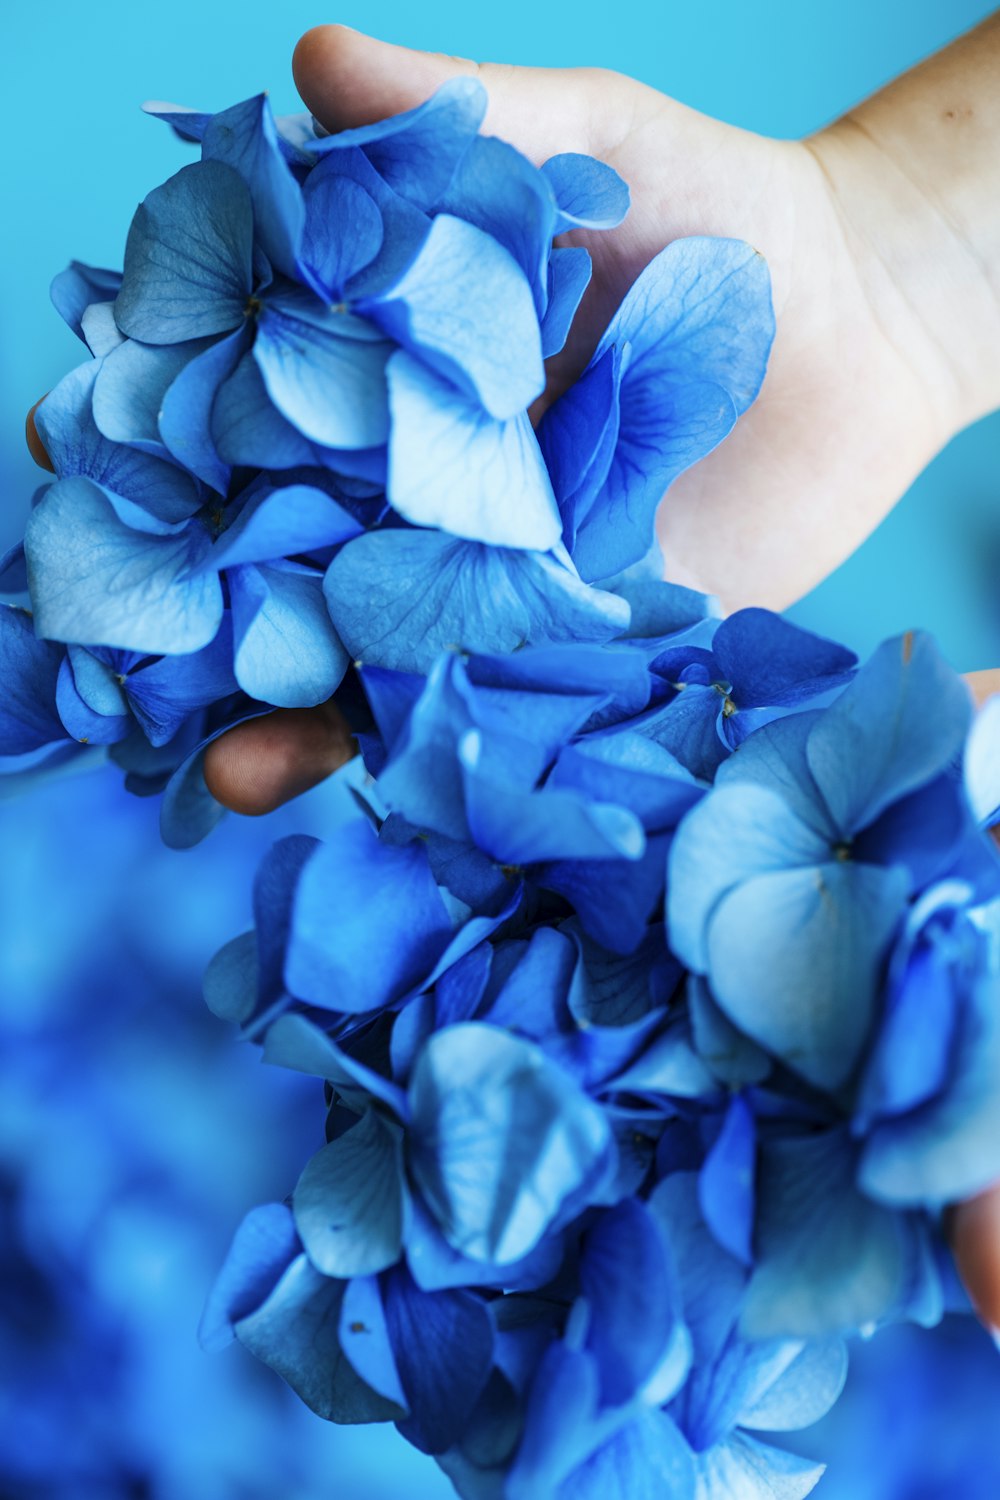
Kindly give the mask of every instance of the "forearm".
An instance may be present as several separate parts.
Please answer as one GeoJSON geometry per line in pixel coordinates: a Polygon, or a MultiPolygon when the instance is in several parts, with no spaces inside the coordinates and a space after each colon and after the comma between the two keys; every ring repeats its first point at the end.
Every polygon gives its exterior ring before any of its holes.
{"type": "Polygon", "coordinates": [[[807,143],[832,184],[863,283],[886,337],[924,379],[947,436],[1000,405],[1000,12],[820,132],[807,143]]]}

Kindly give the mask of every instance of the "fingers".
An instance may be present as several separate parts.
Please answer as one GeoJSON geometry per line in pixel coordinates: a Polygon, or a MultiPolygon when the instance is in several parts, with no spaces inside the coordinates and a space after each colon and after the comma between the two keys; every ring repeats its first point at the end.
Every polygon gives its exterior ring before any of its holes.
{"type": "Polygon", "coordinates": [[[537,69],[478,63],[441,54],[417,51],[386,43],[339,25],[315,26],[300,39],[292,59],[296,84],[304,102],[320,123],[331,132],[370,123],[423,103],[444,81],[457,76],[480,76],[489,93],[490,105],[484,129],[511,142],[537,162],[561,151],[586,151],[592,147],[596,123],[608,116],[617,88],[626,81],[595,70],[537,69]]]}
{"type": "Polygon", "coordinates": [[[1000,670],[992,669],[965,674],[965,679],[971,691],[977,706],[981,706],[987,699],[1000,691],[1000,670]]]}
{"type": "Polygon", "coordinates": [[[37,465],[51,472],[55,472],[35,425],[34,414],[45,398],[43,397],[33,405],[27,415],[25,425],[25,431],[27,446],[31,456],[37,465]]]}
{"type": "Polygon", "coordinates": [[[992,1330],[1000,1330],[1000,1184],[955,1208],[951,1221],[951,1241],[959,1272],[979,1317],[992,1330]]]}
{"type": "Polygon", "coordinates": [[[284,709],[238,726],[209,745],[205,758],[204,773],[207,786],[217,800],[235,812],[251,816],[264,815],[325,779],[353,756],[357,748],[346,720],[332,702],[310,709],[284,709]]]}

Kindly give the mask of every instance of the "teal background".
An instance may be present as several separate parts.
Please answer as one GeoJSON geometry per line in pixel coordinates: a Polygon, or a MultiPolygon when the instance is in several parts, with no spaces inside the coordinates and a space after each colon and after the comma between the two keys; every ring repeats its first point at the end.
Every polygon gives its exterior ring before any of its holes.
{"type": "MultiPolygon", "coordinates": [[[[748,128],[789,137],[811,131],[988,13],[981,0],[780,0],[559,6],[514,0],[489,8],[447,0],[346,4],[332,15],[295,0],[275,5],[185,0],[153,8],[117,0],[52,0],[43,8],[6,0],[0,70],[6,117],[0,156],[0,261],[4,272],[0,302],[0,548],[17,537],[38,475],[23,449],[23,414],[82,354],[48,303],[48,282],[71,257],[107,266],[119,263],[130,216],[140,197],[188,158],[169,132],[137,109],[149,96],[217,109],[267,87],[279,112],[297,107],[288,64],[296,36],[316,22],[336,19],[396,41],[486,59],[551,65],[596,64],[628,72],[698,108],[748,128]]],[[[232,1155],[219,1158],[230,1177],[215,1220],[162,1221],[160,1292],[139,1281],[124,1302],[153,1373],[158,1437],[137,1436],[151,1465],[177,1438],[245,1450],[263,1495],[288,1500],[388,1500],[404,1493],[413,1500],[451,1494],[429,1463],[407,1449],[391,1430],[335,1432],[310,1417],[272,1383],[263,1397],[239,1349],[209,1364],[195,1347],[192,1322],[228,1229],[251,1202],[282,1190],[273,1170],[299,1142],[281,1138],[286,1109],[280,1086],[264,1068],[196,1115],[207,1163],[224,1133],[232,1155]],[[273,1158],[254,1174],[246,1158],[250,1143],[273,1158]],[[289,1483],[291,1451],[300,1477],[289,1483]]],[[[139,881],[152,909],[184,886],[190,951],[171,982],[186,1025],[215,1048],[227,1045],[197,996],[197,972],[208,951],[245,923],[250,872],[270,840],[293,827],[315,827],[314,803],[254,826],[229,821],[206,851],[183,857],[155,848],[154,820],[105,778],[88,811],[67,784],[0,808],[0,847],[22,851],[21,872],[0,887],[0,945],[10,967],[0,1000],[27,1027],[14,971],[50,1008],[37,1018],[41,1036],[72,991],[73,964],[99,921],[121,921],[119,892],[139,881]],[[88,834],[66,841],[69,824],[89,814],[122,843],[93,879],[89,906],[79,906],[79,871],[88,866],[88,834]],[[46,965],[62,942],[63,972],[53,977],[46,965]]],[[[932,629],[962,670],[1000,664],[1000,416],[961,434],[924,474],[869,543],[792,612],[797,620],[868,651],[881,637],[916,624],[932,629]]],[[[875,1432],[888,1377],[881,1366],[876,1380],[856,1386],[851,1413],[865,1412],[875,1432]]],[[[215,1465],[185,1492],[206,1500],[248,1494],[215,1465]]],[[[136,1002],[134,1066],[153,1077],[159,1061],[136,1002]]],[[[829,1500],[860,1494],[848,1466],[824,1480],[817,1494],[829,1500]]],[[[910,1443],[937,1442],[949,1419],[932,1411],[910,1443]]],[[[872,1494],[914,1500],[918,1490],[885,1474],[872,1494]]],[[[165,932],[147,960],[158,968],[176,952],[165,932]]],[[[123,972],[122,982],[142,991],[142,968],[123,972]]],[[[179,1080],[190,1041],[185,1032],[176,1054],[179,1080]]],[[[945,1484],[935,1494],[974,1494],[945,1484]]],[[[851,1442],[842,1424],[834,1447],[851,1442]]]]}

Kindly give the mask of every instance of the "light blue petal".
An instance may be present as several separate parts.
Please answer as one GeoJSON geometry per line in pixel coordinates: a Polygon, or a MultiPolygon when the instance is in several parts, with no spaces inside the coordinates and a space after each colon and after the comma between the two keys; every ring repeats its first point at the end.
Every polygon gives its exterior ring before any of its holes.
{"type": "Polygon", "coordinates": [[[91,353],[96,357],[102,357],[124,342],[124,336],[119,329],[114,317],[114,302],[109,301],[92,303],[84,311],[81,318],[81,331],[91,353]]]}
{"type": "Polygon", "coordinates": [[[296,1229],[313,1264],[326,1275],[344,1278],[373,1275],[394,1264],[401,1254],[405,1208],[405,1197],[400,1130],[369,1108],[355,1125],[320,1149],[303,1170],[292,1198],[296,1229]]]}
{"type": "Polygon", "coordinates": [[[563,349],[574,317],[591,279],[592,263],[589,252],[584,247],[565,247],[552,250],[548,267],[548,298],[541,324],[542,350],[544,358],[548,359],[563,349]]]}
{"type": "Polygon", "coordinates": [[[540,450],[527,415],[523,412],[503,422],[488,415],[480,405],[401,350],[390,359],[387,369],[392,425],[389,446],[388,498],[396,510],[414,525],[438,527],[452,535],[499,546],[547,550],[558,543],[563,528],[540,450]]]}
{"type": "Polygon", "coordinates": [[[234,632],[234,672],[241,689],[255,699],[285,708],[312,707],[326,701],[338,687],[349,665],[349,658],[331,623],[324,601],[321,576],[310,571],[275,566],[243,565],[228,572],[234,632]]]}
{"type": "Polygon", "coordinates": [[[700,974],[706,972],[708,961],[708,929],[713,912],[727,892],[755,875],[813,865],[828,857],[828,847],[791,811],[783,799],[765,787],[747,784],[717,787],[685,815],[673,843],[668,868],[667,910],[669,945],[688,966],[700,974]]]}
{"type": "Polygon", "coordinates": [[[772,1140],[762,1145],[758,1195],[756,1263],[742,1314],[742,1327],[747,1338],[792,1337],[810,1338],[855,1330],[880,1321],[897,1303],[909,1272],[911,1230],[905,1217],[864,1198],[855,1184],[856,1153],[844,1130],[829,1130],[819,1135],[772,1140]]]}
{"type": "Polygon", "coordinates": [[[438,211],[459,217],[481,229],[510,253],[529,281],[539,319],[544,314],[548,298],[547,265],[556,228],[556,203],[553,189],[545,174],[507,143],[494,137],[476,136],[462,156],[438,211]]]}
{"type": "Polygon", "coordinates": [[[428,235],[411,266],[382,299],[363,302],[359,308],[404,347],[482,404],[489,414],[503,420],[523,411],[544,388],[540,333],[530,286],[519,266],[501,245],[471,224],[445,213],[435,218],[428,235]],[[502,324],[497,323],[497,309],[503,308],[502,324]]]}
{"type": "Polygon", "coordinates": [[[215,1352],[227,1346],[234,1338],[234,1325],[255,1310],[265,1301],[288,1266],[297,1256],[300,1249],[291,1212],[285,1204],[269,1203],[253,1208],[238,1227],[224,1263],[209,1294],[199,1325],[198,1334],[200,1345],[208,1352],[215,1352]]]}
{"type": "Polygon", "coordinates": [[[290,279],[297,276],[297,259],[305,218],[301,191],[281,152],[269,101],[265,93],[214,115],[202,136],[203,159],[221,162],[236,170],[249,189],[253,210],[254,236],[272,266],[290,279]]]}
{"type": "Polygon", "coordinates": [[[284,975],[290,992],[299,998],[328,1010],[358,1013],[380,1009],[430,970],[451,937],[452,925],[420,844],[395,847],[379,842],[364,819],[354,819],[338,827],[307,863],[297,889],[284,975]],[[330,884],[350,891],[350,897],[339,904],[336,921],[330,926],[330,884]],[[377,940],[377,935],[387,929],[395,933],[391,946],[377,940]],[[405,929],[399,925],[399,912],[407,912],[405,929]]]}
{"type": "Polygon", "coordinates": [[[50,287],[50,296],[56,310],[77,336],[83,339],[82,318],[87,308],[94,303],[114,299],[121,285],[121,272],[94,267],[72,260],[69,266],[54,277],[50,287]]]}
{"type": "Polygon", "coordinates": [[[444,192],[462,156],[477,133],[486,111],[486,92],[478,80],[465,76],[449,80],[421,105],[405,113],[310,142],[311,151],[318,155],[360,146],[379,173],[395,191],[425,210],[433,209],[444,192]]]}
{"type": "Polygon", "coordinates": [[[176,521],[191,515],[201,504],[197,487],[181,467],[103,436],[93,420],[92,401],[101,365],[95,360],[70,372],[48,395],[35,414],[36,424],[56,473],[61,478],[82,475],[148,509],[154,515],[166,521],[176,521]]]}
{"type": "Polygon", "coordinates": [[[698,976],[689,976],[687,995],[692,1031],[697,1051],[718,1078],[732,1088],[741,1088],[762,1082],[771,1070],[772,1062],[765,1052],[736,1029],[713,1000],[707,985],[698,976]]]}
{"type": "Polygon", "coordinates": [[[761,874],[725,894],[709,921],[707,975],[716,1000],[737,1026],[812,1083],[831,1090],[842,1084],[853,1070],[871,1026],[884,961],[890,943],[905,912],[908,884],[905,872],[846,861],[761,874]]]}
{"type": "Polygon", "coordinates": [[[392,1351],[378,1279],[371,1276],[356,1276],[350,1282],[345,1291],[340,1317],[339,1336],[342,1349],[358,1374],[373,1390],[405,1411],[407,1404],[392,1351]]]}
{"type": "Polygon", "coordinates": [[[567,1479],[557,1492],[558,1500],[667,1500],[695,1500],[695,1458],[669,1415],[660,1411],[647,1411],[639,1414],[567,1479]]]}
{"type": "Polygon", "coordinates": [[[964,755],[964,777],[967,794],[975,817],[983,826],[990,826],[995,822],[1000,811],[1000,693],[988,699],[976,715],[969,733],[964,755]]]}
{"type": "Polygon", "coordinates": [[[740,1412],[739,1425],[748,1429],[773,1432],[798,1430],[810,1426],[826,1414],[837,1400],[844,1386],[848,1369],[848,1350],[841,1340],[834,1338],[809,1343],[795,1356],[778,1377],[752,1404],[740,1412]]]}
{"type": "Polygon", "coordinates": [[[648,1206],[665,1234],[680,1280],[684,1319],[692,1336],[696,1370],[702,1370],[710,1392],[712,1387],[712,1370],[732,1332],[746,1283],[746,1272],[739,1262],[720,1247],[702,1218],[698,1201],[697,1178],[695,1172],[674,1172],[659,1183],[650,1196],[648,1206]]]}
{"type": "Polygon", "coordinates": [[[213,638],[222,620],[223,599],[216,576],[194,571],[209,543],[206,531],[192,527],[176,535],[155,535],[134,530],[120,521],[105,492],[87,478],[63,479],[49,490],[27,522],[26,551],[38,632],[47,638],[80,641],[155,654],[177,654],[199,650],[213,638]]]}
{"type": "Polygon", "coordinates": [[[171,344],[231,330],[243,322],[252,288],[253,213],[249,191],[237,173],[222,163],[204,161],[188,165],[148,195],[135,213],[127,240],[122,286],[115,303],[115,320],[127,336],[154,344],[171,344]]]}
{"type": "Polygon", "coordinates": [[[803,1500],[818,1485],[826,1467],[736,1432],[732,1437],[697,1457],[697,1483],[694,1500],[803,1500]]]}
{"type": "Polygon", "coordinates": [[[56,687],[64,654],[61,649],[37,637],[31,614],[18,607],[0,604],[0,673],[4,691],[0,699],[0,756],[22,755],[65,738],[66,732],[56,710],[56,687]]]}
{"type": "Polygon", "coordinates": [[[214,403],[220,387],[232,374],[248,348],[248,333],[244,327],[213,344],[186,364],[165,392],[158,415],[159,433],[171,455],[199,478],[223,496],[227,493],[231,474],[230,465],[220,457],[212,435],[212,418],[214,403]]]}
{"type": "Polygon", "coordinates": [[[166,392],[190,361],[210,346],[203,339],[159,348],[129,339],[101,361],[93,389],[93,417],[99,431],[109,440],[168,460],[172,457],[160,434],[158,419],[166,392]]]}
{"type": "Polygon", "coordinates": [[[623,600],[585,586],[572,571],[549,555],[495,548],[450,537],[439,532],[398,530],[367,534],[346,545],[330,565],[325,584],[327,603],[338,632],[354,660],[404,671],[426,671],[441,650],[460,647],[468,651],[509,652],[525,644],[580,639],[591,642],[609,639],[627,627],[629,611],[623,600]]]}
{"type": "Polygon", "coordinates": [[[368,448],[384,442],[389,431],[385,368],[392,347],[371,324],[344,311],[329,311],[310,293],[298,290],[268,296],[261,310],[253,353],[270,396],[278,410],[307,438],[329,447],[368,448]]]}
{"type": "Polygon", "coordinates": [[[303,1255],[294,1260],[264,1305],[234,1325],[237,1338],[249,1351],[281,1375],[311,1409],[326,1420],[347,1424],[395,1420],[404,1415],[400,1408],[369,1388],[358,1376],[339,1345],[338,1326],[346,1283],[320,1275],[303,1255]]]}
{"type": "Polygon", "coordinates": [[[232,375],[219,389],[211,414],[211,434],[216,449],[223,461],[231,465],[242,465],[279,470],[315,462],[316,452],[313,444],[277,410],[270,398],[254,356],[252,352],[243,356],[232,375]]]}
{"type": "Polygon", "coordinates": [[[554,233],[560,233],[573,228],[604,230],[616,228],[624,219],[630,207],[629,187],[610,166],[587,155],[569,152],[548,159],[541,168],[551,185],[560,211],[554,233]]]}
{"type": "Polygon", "coordinates": [[[432,1036],[416,1064],[410,1090],[414,1124],[411,1165],[418,1184],[450,1244],[472,1258],[502,1264],[522,1259],[539,1241],[567,1202],[586,1195],[606,1169],[611,1135],[603,1112],[579,1090],[570,1077],[548,1063],[538,1047],[478,1022],[447,1027],[432,1036]]]}
{"type": "Polygon", "coordinates": [[[869,824],[890,804],[941,774],[961,754],[972,713],[970,693],[961,678],[949,667],[929,635],[909,633],[881,645],[834,704],[824,712],[809,735],[808,762],[835,819],[846,833],[854,833],[869,824]]]}

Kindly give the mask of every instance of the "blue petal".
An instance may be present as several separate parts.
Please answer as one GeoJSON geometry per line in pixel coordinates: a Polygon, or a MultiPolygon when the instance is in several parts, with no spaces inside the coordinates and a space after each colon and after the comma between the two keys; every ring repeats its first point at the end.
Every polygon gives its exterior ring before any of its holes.
{"type": "Polygon", "coordinates": [[[431,211],[447,188],[458,162],[477,133],[486,112],[486,91],[476,79],[458,76],[442,85],[432,97],[416,108],[396,116],[322,138],[310,144],[314,154],[336,153],[359,146],[391,188],[421,208],[431,211]]]}
{"type": "Polygon", "coordinates": [[[141,505],[162,520],[175,521],[192,514],[201,505],[198,489],[186,473],[176,465],[104,437],[93,419],[92,402],[100,365],[95,361],[71,371],[47,397],[35,414],[36,424],[56,473],[62,478],[81,474],[141,505]]]}
{"type": "Polygon", "coordinates": [[[772,1061],[763,1050],[737,1030],[718,1007],[704,981],[691,975],[688,984],[688,1001],[693,1037],[697,1051],[717,1077],[731,1088],[740,1088],[762,1082],[771,1071],[772,1061]]]}
{"type": "Polygon", "coordinates": [[[305,217],[301,191],[281,152],[269,101],[266,94],[261,94],[215,115],[202,135],[203,159],[221,162],[236,170],[249,189],[252,205],[255,238],[272,266],[290,279],[297,276],[297,258],[305,217]]]}
{"type": "Polygon", "coordinates": [[[824,1416],[836,1402],[843,1388],[848,1368],[847,1348],[839,1338],[809,1342],[787,1365],[775,1381],[749,1405],[741,1409],[738,1420],[741,1427],[770,1432],[798,1430],[810,1426],[824,1416]]]}
{"type": "Polygon", "coordinates": [[[114,303],[110,301],[93,303],[84,310],[80,321],[82,334],[92,354],[96,357],[102,357],[124,342],[124,336],[119,329],[114,317],[114,303]]]}
{"type": "Polygon", "coordinates": [[[208,563],[217,571],[239,564],[269,562],[340,544],[360,534],[362,526],[324,491],[312,485],[294,484],[278,489],[264,488],[249,502],[215,544],[208,563]]]}
{"type": "Polygon", "coordinates": [[[212,435],[213,406],[220,387],[232,374],[248,348],[248,331],[241,327],[233,334],[213,344],[186,364],[165,392],[158,416],[160,436],[173,457],[220,494],[226,495],[231,473],[230,466],[220,457],[212,435]]]}
{"type": "Polygon", "coordinates": [[[366,822],[358,818],[342,825],[323,843],[306,865],[297,889],[285,971],[288,989],[299,998],[326,1009],[355,1013],[380,1009],[431,969],[452,934],[451,922],[419,844],[397,848],[379,843],[366,822]],[[340,904],[334,929],[330,929],[330,882],[337,889],[346,881],[351,897],[340,904]],[[395,934],[391,946],[377,941],[377,935],[388,929],[395,934]],[[399,911],[407,912],[405,931],[399,927],[399,911]]]}
{"type": "Polygon", "coordinates": [[[267,1030],[263,1059],[267,1063],[305,1073],[328,1080],[348,1107],[362,1113],[375,1098],[380,1101],[401,1120],[406,1120],[408,1113],[406,1097],[398,1086],[344,1052],[317,1026],[301,1014],[284,1014],[267,1030]]]}
{"type": "Polygon", "coordinates": [[[471,1258],[502,1264],[522,1259],[539,1241],[566,1204],[586,1197],[606,1169],[611,1135],[604,1114],[535,1046],[480,1023],[465,1023],[439,1030],[428,1042],[416,1066],[411,1086],[414,1127],[411,1168],[449,1243],[471,1258]]]}
{"type": "Polygon", "coordinates": [[[259,1307],[266,1299],[300,1249],[291,1212],[284,1204],[270,1203],[251,1209],[237,1229],[225,1261],[209,1294],[198,1328],[199,1343],[209,1353],[228,1346],[234,1336],[234,1325],[259,1307]]]}
{"type": "Polygon", "coordinates": [[[607,230],[615,228],[624,220],[630,205],[629,187],[610,166],[587,155],[569,152],[549,158],[541,169],[550,182],[558,205],[559,215],[554,233],[560,233],[573,228],[607,230]]]}
{"type": "Polygon", "coordinates": [[[694,1500],[803,1500],[817,1486],[825,1471],[824,1465],[763,1443],[737,1432],[726,1441],[697,1456],[697,1483],[694,1500]]]}
{"type": "Polygon", "coordinates": [[[271,401],[252,352],[243,356],[232,375],[219,389],[211,413],[211,435],[217,451],[224,462],[261,468],[284,469],[315,462],[315,447],[277,409],[271,401]]]}
{"type": "Polygon", "coordinates": [[[808,762],[835,819],[845,833],[853,833],[873,821],[891,803],[942,773],[961,753],[972,714],[969,690],[943,659],[930,637],[911,633],[882,644],[837,701],[823,713],[809,736],[808,762]]]}
{"type": "Polygon", "coordinates": [[[70,647],[60,669],[56,690],[56,704],[59,715],[68,733],[82,744],[111,744],[121,741],[128,734],[131,724],[127,703],[111,669],[79,647],[70,647]],[[77,680],[78,672],[89,688],[102,678],[110,691],[111,703],[94,708],[77,680]],[[107,706],[108,712],[101,711],[107,706]]]}
{"type": "Polygon", "coordinates": [[[251,697],[283,708],[312,707],[326,701],[341,683],[350,661],[331,623],[324,599],[320,574],[288,565],[242,565],[228,572],[234,632],[234,673],[239,686],[251,697]]]}
{"type": "Polygon", "coordinates": [[[188,165],[149,195],[136,211],[128,236],[122,285],[115,303],[117,325],[130,337],[154,344],[170,344],[228,331],[242,323],[252,288],[253,211],[249,191],[235,170],[221,163],[204,161],[188,165]]]}
{"type": "Polygon", "coordinates": [[[397,511],[416,526],[437,526],[453,535],[500,546],[548,550],[559,542],[562,526],[543,459],[527,415],[523,411],[503,422],[490,416],[476,403],[402,350],[393,356],[387,367],[392,423],[389,447],[388,498],[397,511]]]}
{"type": "Polygon", "coordinates": [[[344,299],[346,286],[357,273],[364,270],[378,255],[384,239],[383,219],[376,201],[362,185],[335,172],[338,160],[334,157],[321,164],[307,177],[304,194],[307,211],[301,257],[317,294],[332,302],[344,299]]]}
{"type": "Polygon", "coordinates": [[[721,763],[730,751],[720,733],[724,697],[714,685],[691,682],[679,682],[677,695],[664,704],[653,709],[635,722],[635,730],[659,744],[673,756],[693,775],[710,781],[721,763]]]}
{"type": "Polygon", "coordinates": [[[908,886],[905,872],[846,861],[761,874],[730,891],[717,906],[709,925],[707,974],[717,1001],[737,1026],[814,1084],[831,1090],[844,1082],[854,1068],[871,1026],[885,955],[905,910],[908,886]]]}
{"type": "Polygon", "coordinates": [[[555,248],[551,253],[548,266],[548,297],[541,327],[543,357],[547,359],[560,352],[565,345],[573,319],[591,279],[592,264],[589,252],[583,247],[555,248]]]}
{"type": "MultiPolygon", "coordinates": [[[[377,207],[382,227],[381,242],[370,260],[359,266],[361,250],[353,252],[356,268],[347,275],[340,293],[349,301],[380,294],[395,283],[415,257],[430,228],[430,219],[409,201],[394,191],[376,170],[360,147],[335,149],[315,166],[306,179],[305,192],[310,214],[318,219],[326,182],[352,183],[363,190],[377,207]]],[[[314,224],[316,246],[330,235],[329,221],[314,224]]],[[[349,259],[343,262],[346,269],[349,259]]]]}
{"type": "Polygon", "coordinates": [[[72,260],[69,266],[54,277],[50,287],[50,294],[53,305],[71,329],[83,340],[82,318],[87,308],[94,303],[114,299],[121,285],[121,272],[94,267],[72,260]]]}
{"type": "Polygon", "coordinates": [[[136,530],[120,521],[106,493],[86,478],[63,479],[49,490],[29,519],[26,535],[26,553],[39,633],[50,639],[82,641],[155,654],[177,654],[199,650],[214,637],[224,613],[222,595],[216,575],[193,572],[209,544],[207,534],[198,527],[166,535],[136,530]]]}
{"type": "Polygon", "coordinates": [[[710,919],[724,895],[742,882],[763,873],[816,865],[829,858],[829,846],[801,821],[780,797],[766,787],[749,784],[718,786],[687,814],[676,835],[669,858],[667,903],[669,943],[678,956],[697,973],[705,973],[708,962],[707,939],[710,919]]]}
{"type": "MultiPolygon", "coordinates": [[[[612,1405],[623,1405],[640,1392],[662,1364],[677,1335],[680,1322],[680,1292],[658,1223],[643,1204],[633,1197],[605,1212],[583,1238],[579,1285],[591,1312],[586,1344],[597,1356],[603,1402],[612,1405]]],[[[679,1385],[687,1370],[682,1363],[677,1372],[679,1385]]],[[[675,1394],[670,1390],[661,1399],[675,1394]]]]}
{"type": "Polygon", "coordinates": [[[293,1198],[296,1229],[313,1264],[327,1275],[344,1278],[372,1275],[397,1262],[402,1248],[405,1201],[400,1130],[369,1108],[355,1125],[320,1149],[307,1164],[298,1181],[293,1198]]]}
{"type": "Polygon", "coordinates": [[[699,1177],[699,1203],[706,1222],[720,1245],[744,1264],[752,1263],[751,1239],[754,1220],[754,1183],[756,1152],[756,1133],[753,1113],[742,1096],[737,1094],[732,1098],[720,1131],[707,1156],[699,1177]]]}
{"type": "Polygon", "coordinates": [[[270,397],[280,412],[308,438],[327,447],[367,448],[383,443],[389,431],[385,368],[392,347],[371,324],[346,312],[328,310],[310,293],[296,289],[269,296],[261,309],[253,352],[270,397]]]}
{"type": "Polygon", "coordinates": [[[609,639],[628,626],[628,606],[620,599],[586,587],[571,570],[549,555],[500,549],[452,538],[439,532],[394,530],[367,534],[344,547],[328,569],[325,586],[330,614],[351,656],[366,663],[408,671],[426,671],[439,652],[450,647],[483,652],[512,652],[524,644],[579,639],[591,642],[609,639]]]}
{"type": "Polygon", "coordinates": [[[545,386],[538,321],[530,287],[519,266],[501,245],[471,224],[445,213],[435,218],[428,235],[411,266],[382,299],[363,301],[359,308],[395,340],[482,404],[490,415],[505,420],[524,410],[545,386]],[[497,325],[497,308],[503,308],[502,328],[497,325]]]}
{"type": "Polygon", "coordinates": [[[437,211],[454,215],[481,229],[510,253],[529,281],[539,319],[544,314],[548,298],[547,268],[553,236],[557,232],[555,194],[545,174],[507,143],[494,137],[478,136],[470,144],[459,163],[437,211]]]}
{"type": "Polygon", "coordinates": [[[620,415],[619,402],[622,367],[622,353],[613,348],[593,361],[565,395],[547,410],[539,427],[539,439],[564,521],[567,546],[572,550],[578,530],[588,514],[606,478],[618,440],[620,415]]]}
{"type": "Polygon", "coordinates": [[[976,715],[969,733],[964,755],[964,777],[968,798],[976,819],[986,827],[995,822],[1000,811],[1000,694],[988,699],[976,715]]]}
{"type": "Polygon", "coordinates": [[[648,1206],[665,1234],[680,1280],[684,1319],[692,1336],[696,1371],[703,1370],[710,1390],[712,1369],[731,1335],[746,1283],[746,1272],[739,1262],[720,1247],[703,1220],[699,1208],[696,1175],[690,1172],[674,1172],[660,1182],[651,1195],[648,1206]]]}
{"type": "Polygon", "coordinates": [[[423,1290],[432,1291],[472,1285],[501,1287],[507,1290],[532,1289],[544,1286],[558,1273],[565,1251],[560,1235],[548,1235],[523,1258],[512,1263],[493,1265],[463,1255],[448,1243],[420,1200],[413,1201],[406,1245],[407,1264],[415,1281],[423,1290]]]}
{"type": "Polygon", "coordinates": [[[386,1322],[410,1416],[400,1430],[424,1452],[442,1452],[458,1441],[483,1390],[493,1364],[494,1327],[485,1302],[466,1291],[423,1292],[403,1268],[390,1273],[382,1283],[386,1322]]]}
{"type": "Polygon", "coordinates": [[[757,1265],[750,1282],[742,1317],[742,1327],[749,1338],[788,1336],[806,1338],[856,1330],[879,1321],[896,1304],[908,1272],[910,1227],[904,1217],[863,1197],[855,1184],[856,1154],[844,1130],[829,1130],[820,1135],[771,1140],[761,1147],[756,1253],[757,1265]]]}
{"type": "Polygon", "coordinates": [[[646,1411],[639,1414],[567,1479],[557,1492],[558,1500],[666,1500],[696,1500],[694,1456],[669,1415],[661,1411],[646,1411]]]}
{"type": "Polygon", "coordinates": [[[324,1419],[341,1423],[377,1422],[398,1419],[402,1414],[400,1408],[368,1387],[358,1376],[341,1348],[337,1331],[346,1283],[320,1275],[303,1255],[294,1260],[264,1305],[235,1324],[236,1337],[248,1350],[282,1376],[310,1408],[324,1419]]]}
{"type": "Polygon", "coordinates": [[[0,604],[0,670],[4,691],[0,699],[0,756],[21,755],[66,738],[66,732],[56,709],[56,691],[63,651],[36,635],[31,615],[21,608],[0,604]]]}

